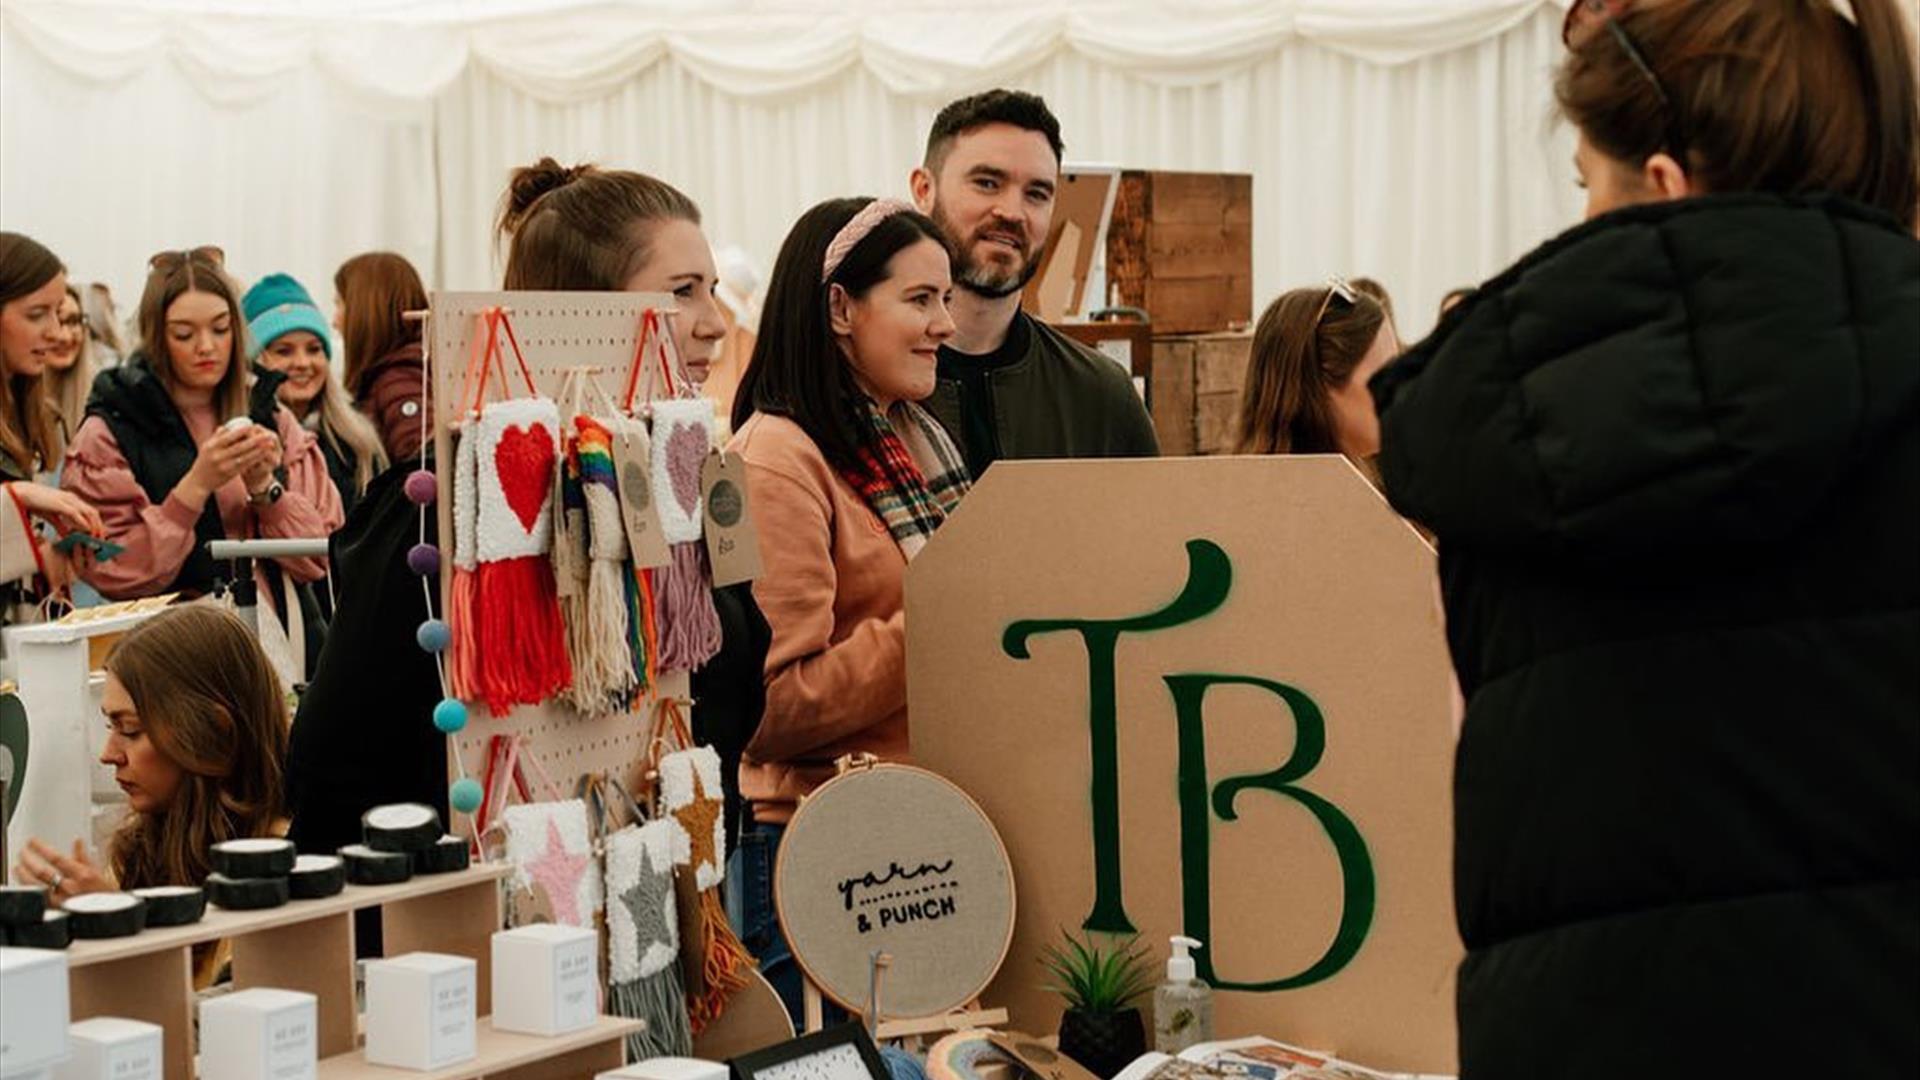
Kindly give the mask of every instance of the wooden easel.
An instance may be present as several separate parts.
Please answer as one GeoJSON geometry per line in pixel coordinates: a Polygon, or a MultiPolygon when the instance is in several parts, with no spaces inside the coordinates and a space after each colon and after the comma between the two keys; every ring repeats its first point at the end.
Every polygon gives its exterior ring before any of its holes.
{"type": "MultiPolygon", "coordinates": [[[[933,1016],[880,1021],[880,991],[884,973],[891,963],[890,954],[880,953],[875,956],[870,1000],[865,1023],[876,1041],[913,1041],[917,1044],[929,1036],[941,1036],[963,1030],[998,1027],[1008,1023],[1009,1015],[1005,1008],[986,1008],[977,997],[956,1010],[933,1016]]],[[[824,1028],[825,996],[812,979],[803,979],[803,1006],[805,1031],[811,1033],[824,1028]]]]}

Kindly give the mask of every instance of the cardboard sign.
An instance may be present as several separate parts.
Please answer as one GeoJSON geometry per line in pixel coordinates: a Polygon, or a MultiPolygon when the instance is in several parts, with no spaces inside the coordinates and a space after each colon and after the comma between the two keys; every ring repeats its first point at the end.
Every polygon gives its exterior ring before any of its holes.
{"type": "Polygon", "coordinates": [[[744,461],[737,455],[729,455],[717,449],[709,453],[703,464],[701,473],[705,519],[703,534],[708,550],[714,587],[723,587],[757,579],[761,572],[757,535],[751,518],[744,461]]]}
{"type": "Polygon", "coordinates": [[[1013,949],[985,1000],[1011,1009],[1018,1028],[1053,1031],[1063,1003],[1045,990],[1036,956],[1063,931],[1139,935],[1162,960],[1170,934],[1199,938],[1199,973],[1216,987],[1216,1029],[1222,1038],[1257,1033],[1402,1071],[1454,1072],[1453,973],[1461,953],[1451,914],[1450,683],[1429,549],[1346,460],[1337,456],[996,463],[907,572],[909,699],[914,760],[960,784],[998,825],[1013,863],[1021,901],[1013,949]]]}
{"type": "Polygon", "coordinates": [[[826,996],[853,1012],[866,1010],[873,956],[881,951],[892,956],[879,996],[881,1018],[916,1018],[946,1013],[977,996],[999,969],[1012,930],[1015,900],[1011,866],[997,833],[979,806],[951,783],[922,769],[895,765],[858,767],[819,787],[801,803],[782,838],[774,878],[777,912],[797,962],[826,996]]]}
{"type": "Polygon", "coordinates": [[[634,567],[639,568],[663,567],[671,563],[670,549],[664,537],[652,489],[650,447],[642,420],[620,417],[609,424],[613,437],[612,450],[619,487],[622,513],[634,567]]]}

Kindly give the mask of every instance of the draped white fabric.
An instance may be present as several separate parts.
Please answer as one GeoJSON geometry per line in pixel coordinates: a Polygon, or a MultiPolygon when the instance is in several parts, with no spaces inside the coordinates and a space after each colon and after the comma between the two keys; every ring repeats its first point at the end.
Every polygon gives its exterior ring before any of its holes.
{"type": "Polygon", "coordinates": [[[56,248],[80,277],[108,279],[125,304],[147,254],[163,246],[220,241],[241,276],[289,270],[326,302],[332,266],[359,249],[392,247],[445,287],[485,287],[498,281],[488,228],[509,168],[543,154],[647,170],[682,187],[702,205],[713,241],[740,244],[769,266],[788,225],[803,208],[829,195],[901,193],[933,115],[946,98],[995,83],[1040,91],[1062,118],[1070,160],[1255,174],[1256,299],[1334,272],[1375,274],[1397,294],[1406,331],[1424,330],[1440,292],[1489,273],[1575,218],[1568,133],[1548,122],[1561,0],[1410,0],[1068,4],[892,3],[885,14],[852,14],[812,0],[738,0],[704,5],[689,19],[685,4],[488,0],[458,4],[353,0],[330,17],[235,14],[248,0],[228,0],[216,14],[138,5],[8,0],[0,19],[0,217],[56,248]]]}

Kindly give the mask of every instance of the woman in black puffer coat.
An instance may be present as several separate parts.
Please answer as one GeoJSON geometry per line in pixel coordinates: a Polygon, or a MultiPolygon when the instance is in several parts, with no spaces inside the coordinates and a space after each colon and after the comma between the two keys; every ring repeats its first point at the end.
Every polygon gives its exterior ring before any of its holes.
{"type": "Polygon", "coordinates": [[[1920,257],[1914,68],[1893,0],[1855,0],[1856,24],[1827,4],[1778,0],[1604,4],[1583,0],[1574,8],[1558,98],[1578,132],[1592,220],[1537,250],[1451,311],[1436,333],[1372,382],[1382,416],[1384,485],[1396,506],[1437,533],[1450,645],[1467,706],[1455,777],[1457,919],[1468,950],[1458,981],[1463,1080],[1766,1075],[1777,1069],[1853,1079],[1920,1076],[1920,257]]]}

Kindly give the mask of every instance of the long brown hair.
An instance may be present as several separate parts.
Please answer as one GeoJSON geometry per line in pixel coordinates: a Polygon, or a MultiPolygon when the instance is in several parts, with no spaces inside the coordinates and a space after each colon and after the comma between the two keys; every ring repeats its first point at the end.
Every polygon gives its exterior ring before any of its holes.
{"type": "Polygon", "coordinates": [[[249,372],[246,321],[240,301],[241,292],[226,274],[217,248],[198,248],[191,251],[158,254],[151,266],[139,309],[138,325],[148,363],[170,391],[177,381],[165,329],[168,310],[179,297],[190,292],[204,292],[222,299],[229,308],[232,349],[228,369],[214,393],[213,402],[218,420],[223,421],[247,414],[249,401],[249,372]]]}
{"type": "Polygon", "coordinates": [[[1235,452],[1240,454],[1337,453],[1341,451],[1330,395],[1349,380],[1386,322],[1385,310],[1371,296],[1354,290],[1350,299],[1331,286],[1291,290],[1269,304],[1256,326],[1242,397],[1235,452]]]}
{"type": "Polygon", "coordinates": [[[281,683],[249,629],[232,613],[211,603],[192,603],[168,609],[129,631],[110,651],[103,666],[126,689],[146,735],[184,774],[171,804],[160,812],[133,814],[114,837],[109,861],[121,888],[199,884],[210,871],[210,846],[226,840],[273,835],[282,814],[288,716],[281,683]]]}
{"type": "Polygon", "coordinates": [[[82,421],[95,372],[93,340],[86,324],[85,308],[80,289],[70,282],[66,288],[66,294],[75,304],[81,319],[74,362],[61,372],[50,368],[43,374],[48,404],[59,426],[59,437],[62,453],[82,421]]]}
{"type": "Polygon", "coordinates": [[[565,168],[548,156],[531,165],[516,169],[503,196],[496,224],[496,241],[510,239],[503,288],[507,290],[572,290],[619,291],[650,258],[651,225],[662,220],[684,220],[698,225],[701,219],[697,206],[676,188],[652,177],[630,171],[604,169],[588,163],[565,168]]]}
{"type": "MultiPolygon", "coordinates": [[[[0,367],[0,452],[12,461],[20,474],[31,477],[37,467],[52,468],[60,462],[60,437],[46,394],[45,375],[17,375],[0,367]]],[[[59,259],[47,248],[28,237],[14,232],[0,232],[0,307],[43,288],[65,270],[59,259]]]]}
{"type": "Polygon", "coordinates": [[[422,280],[412,264],[402,256],[391,252],[370,252],[354,256],[341,265],[334,276],[335,289],[343,308],[344,386],[356,399],[363,394],[362,379],[368,367],[403,347],[421,342],[423,322],[402,317],[408,311],[423,311],[429,302],[422,280]]]}
{"type": "Polygon", "coordinates": [[[1849,22],[1830,0],[1716,0],[1712,3],[1643,0],[1616,19],[1632,48],[1612,33],[1594,33],[1575,45],[1558,74],[1555,93],[1562,111],[1600,152],[1636,165],[1662,149],[1676,157],[1704,191],[1757,191],[1787,194],[1829,190],[1880,208],[1913,229],[1920,204],[1920,97],[1907,28],[1892,0],[1852,0],[1855,22],[1849,22]]]}

